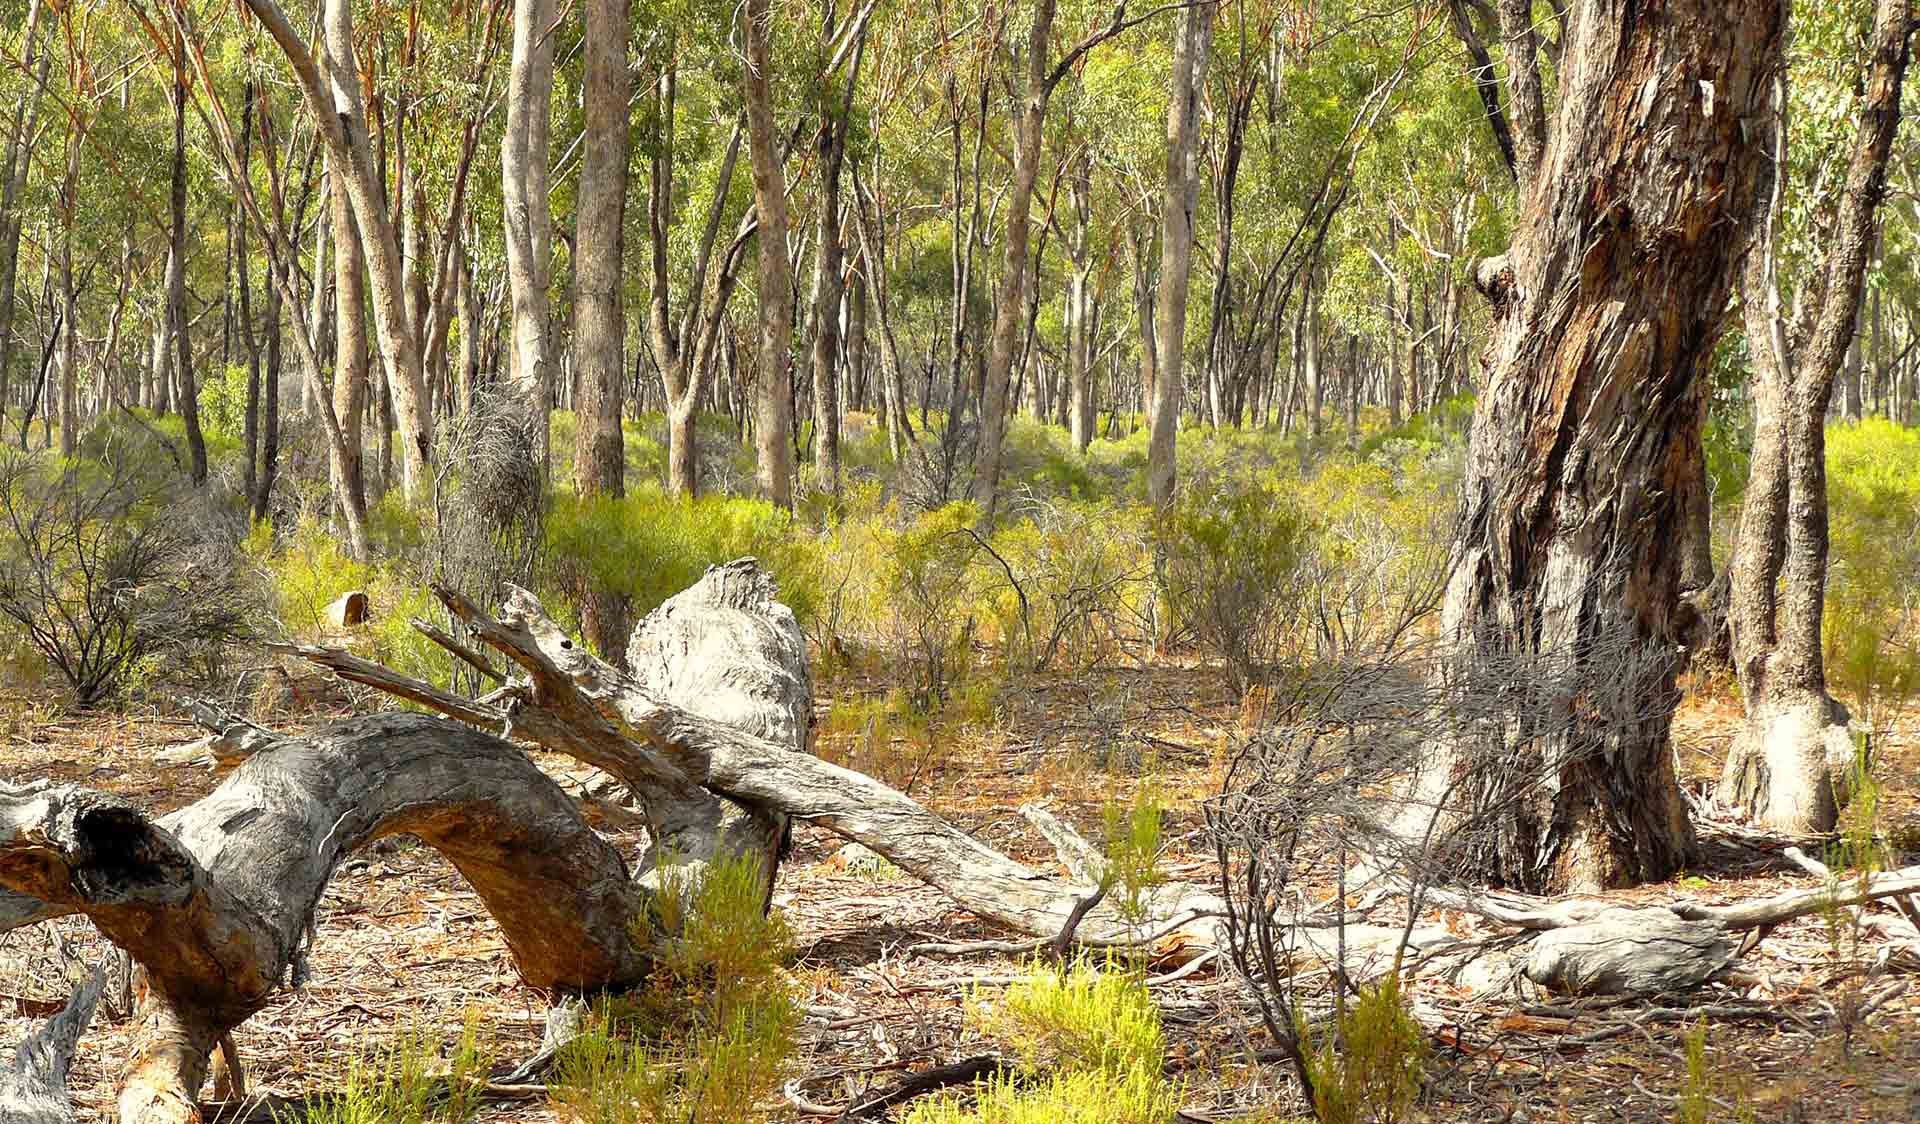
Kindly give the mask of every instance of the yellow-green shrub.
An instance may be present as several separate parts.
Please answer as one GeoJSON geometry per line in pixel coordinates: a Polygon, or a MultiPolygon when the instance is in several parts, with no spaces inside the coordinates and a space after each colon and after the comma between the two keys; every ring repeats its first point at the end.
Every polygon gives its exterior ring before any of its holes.
{"type": "Polygon", "coordinates": [[[556,498],[546,521],[547,551],[564,602],[586,582],[629,599],[634,615],[643,615],[699,579],[707,567],[749,555],[757,557],[777,579],[781,600],[792,608],[804,627],[812,624],[817,610],[816,548],[810,536],[795,526],[791,516],[762,500],[715,496],[692,499],[664,494],[655,487],[642,487],[623,498],[597,497],[585,501],[567,494],[556,498]]]}
{"type": "Polygon", "coordinates": [[[1321,1124],[1389,1124],[1409,1120],[1423,1084],[1428,1050],[1423,1032],[1408,1011],[1397,975],[1389,975],[1361,989],[1338,1018],[1336,1031],[1315,1042],[1311,1029],[1301,1023],[1299,1036],[1313,1085],[1314,1108],[1321,1124]]]}
{"type": "Polygon", "coordinates": [[[909,1124],[1159,1124],[1171,1118],[1180,1101],[1180,1086],[1166,1080],[1164,1040],[1157,1010],[1142,979],[1136,974],[1104,971],[1082,962],[1063,973],[1037,964],[1032,977],[1011,987],[997,1004],[976,999],[968,1018],[977,1030],[1006,1042],[1018,1058],[1019,1077],[1003,1077],[975,1086],[971,1108],[959,1096],[948,1095],[921,1103],[905,1118],[909,1124]]]}
{"type": "Polygon", "coordinates": [[[1829,427],[1827,433],[1830,550],[1830,570],[1823,626],[1828,682],[1851,697],[1871,723],[1877,710],[1896,705],[1920,685],[1920,432],[1879,418],[1829,427]]]}
{"type": "Polygon", "coordinates": [[[1301,577],[1312,546],[1314,522],[1276,478],[1252,484],[1235,481],[1210,486],[1204,483],[1186,489],[1157,525],[1168,601],[1178,622],[1195,636],[1205,650],[1223,661],[1235,694],[1243,693],[1278,655],[1298,624],[1304,601],[1301,577]]]}
{"type": "Polygon", "coordinates": [[[698,1119],[706,1124],[747,1124],[765,1119],[759,1107],[778,1089],[800,1015],[782,967],[791,947],[790,931],[779,914],[767,913],[765,869],[750,855],[709,863],[695,887],[667,876],[660,889],[661,915],[635,935],[659,957],[656,975],[639,995],[602,1002],[584,1032],[561,1051],[551,1095],[556,1105],[589,1124],[698,1119]]]}

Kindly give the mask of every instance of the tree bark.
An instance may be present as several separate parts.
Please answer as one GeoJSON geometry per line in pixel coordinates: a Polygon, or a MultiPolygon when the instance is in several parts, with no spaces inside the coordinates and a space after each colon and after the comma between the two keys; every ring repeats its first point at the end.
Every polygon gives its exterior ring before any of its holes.
{"type": "Polygon", "coordinates": [[[345,454],[333,467],[335,491],[340,503],[348,496],[364,510],[366,499],[364,460],[364,420],[371,371],[366,319],[365,265],[361,239],[341,177],[336,172],[329,196],[332,223],[335,307],[334,316],[334,380],[332,390],[334,408],[340,422],[345,454]]]}
{"type": "Polygon", "coordinates": [[[189,475],[194,486],[204,485],[208,475],[207,454],[199,420],[190,333],[185,303],[186,213],[186,170],[185,117],[189,78],[185,60],[184,34],[181,24],[185,14],[176,9],[174,45],[177,63],[173,81],[173,145],[170,169],[170,230],[171,250],[166,281],[168,312],[174,348],[174,375],[178,386],[179,410],[184,422],[189,454],[189,475]]]}
{"type": "Polygon", "coordinates": [[[47,86],[52,53],[39,48],[37,31],[43,6],[40,0],[31,0],[22,40],[22,72],[31,75],[29,92],[16,107],[13,131],[9,137],[5,167],[0,169],[5,178],[0,181],[0,408],[7,404],[10,387],[9,376],[18,271],[18,254],[24,222],[19,207],[31,161],[32,142],[36,134],[41,93],[47,86]]]}
{"type": "Polygon", "coordinates": [[[1168,106],[1166,166],[1161,214],[1162,250],[1155,316],[1155,334],[1158,353],[1150,412],[1147,482],[1150,503],[1162,510],[1171,505],[1175,480],[1175,442],[1184,391],[1184,350],[1197,192],[1197,152],[1201,100],[1213,33],[1214,3],[1199,3],[1182,11],[1176,18],[1172,87],[1168,106]]]}
{"type": "Polygon", "coordinates": [[[1526,191],[1518,232],[1508,255],[1479,264],[1476,281],[1494,304],[1495,330],[1469,448],[1461,522],[1442,619],[1466,675],[1570,674],[1568,696],[1520,701],[1481,745],[1436,746],[1426,763],[1413,817],[1424,825],[1437,812],[1463,867],[1521,887],[1597,887],[1665,877],[1685,863],[1695,847],[1671,755],[1679,560],[1660,529],[1676,525],[1688,445],[1700,423],[1693,399],[1718,335],[1766,147],[1750,127],[1780,66],[1783,8],[1779,0],[1681,0],[1653,10],[1624,0],[1600,0],[1577,9],[1565,42],[1553,136],[1526,191]]]}
{"type": "Polygon", "coordinates": [[[550,29],[555,17],[553,0],[526,0],[515,5],[506,125],[502,142],[502,196],[511,306],[512,374],[516,403],[536,463],[547,464],[553,389],[551,345],[548,337],[551,255],[550,144],[554,51],[550,29]]]}
{"type": "MultiPolygon", "coordinates": [[[[580,178],[575,259],[575,341],[579,364],[574,490],[581,498],[625,495],[622,417],[625,380],[624,234],[630,136],[627,54],[631,18],[629,0],[587,0],[583,7],[585,136],[580,178]]],[[[630,617],[626,597],[588,577],[581,604],[583,633],[600,650],[618,658],[630,617]]]]}
{"type": "MultiPolygon", "coordinates": [[[[1845,186],[1822,224],[1829,233],[1820,258],[1795,295],[1798,318],[1790,324],[1782,314],[1775,242],[1784,182],[1772,177],[1757,207],[1757,230],[1747,269],[1745,314],[1754,369],[1755,432],[1748,490],[1732,561],[1731,618],[1735,667],[1746,705],[1748,723],[1732,747],[1717,795],[1772,828],[1793,832],[1826,832],[1836,824],[1856,755],[1845,709],[1827,692],[1822,645],[1822,621],[1829,546],[1824,431],[1835,378],[1841,373],[1854,340],[1867,267],[1878,235],[1878,210],[1901,111],[1901,91],[1909,61],[1912,0],[1878,0],[1869,45],[1872,62],[1860,109],[1845,186]]],[[[1783,78],[1768,137],[1784,167],[1786,131],[1783,78]]]]}
{"type": "Polygon", "coordinates": [[[1029,230],[1032,199],[1039,168],[1045,118],[1051,88],[1047,80],[1056,0],[1034,0],[1033,18],[1028,40],[1026,85],[1014,123],[1013,177],[1005,219],[1005,262],[986,361],[984,388],[979,405],[979,424],[974,467],[973,498],[986,520],[992,519],[997,501],[1007,417],[1009,387],[1018,339],[1024,320],[1029,269],[1029,230]]]}
{"type": "Polygon", "coordinates": [[[578,230],[576,241],[576,347],[579,358],[579,435],[576,453],[576,491],[581,495],[624,495],[624,448],[621,421],[625,386],[624,235],[629,146],[629,80],[626,62],[631,10],[626,0],[587,0],[582,10],[585,60],[584,98],[585,138],[580,176],[578,230]]]}
{"type": "Polygon", "coordinates": [[[778,508],[791,508],[793,500],[792,275],[787,243],[788,219],[784,170],[776,134],[771,97],[772,57],[770,42],[770,0],[745,0],[743,11],[745,54],[743,96],[758,222],[757,250],[759,283],[760,366],[755,393],[757,476],[761,494],[778,508]]]}

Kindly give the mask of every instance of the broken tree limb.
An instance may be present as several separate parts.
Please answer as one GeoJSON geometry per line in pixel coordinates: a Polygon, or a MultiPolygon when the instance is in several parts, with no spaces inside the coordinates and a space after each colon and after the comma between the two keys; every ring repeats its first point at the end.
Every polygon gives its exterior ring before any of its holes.
{"type": "Polygon", "coordinates": [[[106,978],[104,972],[96,968],[89,979],[76,988],[63,1009],[40,1026],[14,1050],[9,1067],[0,1074],[0,1120],[10,1124],[68,1124],[75,1119],[65,1080],[79,1039],[91,1021],[106,978]]]}
{"type": "Polygon", "coordinates": [[[1682,919],[1714,921],[1733,929],[1741,929],[1772,925],[1796,918],[1884,899],[1900,897],[1920,892],[1920,867],[1907,867],[1899,870],[1857,878],[1841,878],[1824,889],[1788,892],[1766,898],[1720,906],[1713,906],[1691,901],[1675,902],[1669,908],[1682,919]]]}
{"type": "MultiPolygon", "coordinates": [[[[1031,936],[1053,937],[1093,886],[1034,870],[973,839],[911,798],[876,780],[798,751],[806,726],[792,679],[765,670],[722,673],[718,680],[691,669],[664,674],[669,664],[659,653],[686,649],[698,606],[723,606],[746,618],[765,613],[773,624],[741,624],[734,634],[755,651],[804,657],[800,636],[776,623],[787,610],[772,599],[771,582],[751,559],[719,567],[640,624],[629,655],[655,676],[650,681],[599,660],[558,627],[531,593],[513,588],[497,619],[450,590],[435,590],[472,637],[499,652],[521,672],[490,705],[461,699],[335,648],[300,646],[292,651],[349,679],[419,703],[456,718],[498,729],[510,723],[513,734],[608,771],[635,788],[649,817],[670,831],[716,797],[771,815],[805,819],[867,846],[982,917],[1031,936]],[[717,719],[673,699],[726,701],[731,693],[758,699],[768,710],[787,710],[766,729],[789,743],[754,733],[728,709],[717,719]]],[[[1219,911],[1218,898],[1190,887],[1164,887],[1157,891],[1148,930],[1200,922],[1219,911]]],[[[1105,902],[1082,920],[1080,934],[1097,941],[1136,940],[1140,930],[1105,902]]],[[[711,648],[693,648],[704,655],[688,662],[707,667],[718,659],[711,648]]],[[[1073,850],[1095,853],[1083,840],[1073,850]]]]}

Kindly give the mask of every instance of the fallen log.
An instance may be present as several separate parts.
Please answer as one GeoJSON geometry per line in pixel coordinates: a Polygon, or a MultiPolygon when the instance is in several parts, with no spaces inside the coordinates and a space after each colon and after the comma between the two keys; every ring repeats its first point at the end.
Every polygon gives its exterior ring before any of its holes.
{"type": "Polygon", "coordinates": [[[96,969],[90,979],[77,988],[61,1011],[49,1019],[15,1049],[10,1067],[0,1074],[0,1120],[10,1124],[70,1124],[75,1115],[65,1082],[79,1038],[90,1023],[104,983],[104,973],[96,969]]]}

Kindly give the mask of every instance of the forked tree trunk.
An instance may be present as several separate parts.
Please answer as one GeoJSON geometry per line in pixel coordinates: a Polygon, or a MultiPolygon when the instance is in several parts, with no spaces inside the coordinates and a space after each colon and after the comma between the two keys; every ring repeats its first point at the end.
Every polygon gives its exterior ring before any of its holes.
{"type": "Polygon", "coordinates": [[[1508,255],[1480,264],[1477,280],[1494,304],[1495,330],[1469,448],[1460,530],[1443,616],[1466,673],[1502,674],[1537,664],[1584,673],[1579,695],[1522,702],[1482,744],[1438,746],[1425,766],[1420,796],[1465,828],[1463,863],[1477,873],[1524,888],[1599,887],[1665,877],[1686,862],[1695,845],[1676,780],[1669,737],[1674,708],[1680,559],[1669,542],[1700,421],[1694,395],[1718,337],[1766,146],[1752,127],[1779,67],[1783,19],[1781,0],[1680,0],[1652,7],[1625,0],[1597,0],[1575,7],[1566,35],[1552,139],[1525,190],[1518,232],[1508,255]]]}
{"type": "MultiPolygon", "coordinates": [[[[1731,618],[1735,664],[1747,710],[1747,725],[1732,747],[1717,792],[1721,801],[1741,808],[1769,827],[1792,832],[1829,831],[1837,821],[1855,755],[1846,709],[1827,693],[1822,646],[1822,625],[1828,546],[1824,427],[1833,387],[1853,342],[1866,269],[1877,238],[1877,214],[1900,113],[1901,90],[1908,64],[1912,0],[1878,0],[1870,43],[1872,64],[1859,116],[1845,187],[1821,224],[1830,232],[1821,257],[1796,294],[1797,321],[1789,324],[1782,314],[1775,242],[1784,182],[1772,177],[1757,210],[1761,223],[1747,264],[1745,314],[1753,366],[1755,430],[1748,491],[1732,561],[1731,618]]],[[[1786,122],[1776,113],[1768,137],[1784,163],[1786,122]]]]}

